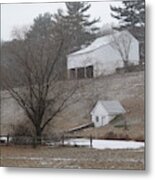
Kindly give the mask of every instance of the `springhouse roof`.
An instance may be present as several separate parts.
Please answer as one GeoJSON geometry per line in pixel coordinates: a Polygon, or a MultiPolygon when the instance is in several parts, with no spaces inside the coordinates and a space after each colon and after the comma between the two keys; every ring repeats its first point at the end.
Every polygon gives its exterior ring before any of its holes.
{"type": "Polygon", "coordinates": [[[109,115],[110,114],[111,115],[122,114],[126,112],[122,105],[121,105],[119,101],[115,100],[111,101],[107,101],[99,100],[101,101],[97,101],[101,103],[104,108],[105,108],[109,115]]]}
{"type": "Polygon", "coordinates": [[[107,111],[109,114],[125,113],[125,109],[123,107],[120,103],[119,101],[101,101],[101,103],[107,111]]]}

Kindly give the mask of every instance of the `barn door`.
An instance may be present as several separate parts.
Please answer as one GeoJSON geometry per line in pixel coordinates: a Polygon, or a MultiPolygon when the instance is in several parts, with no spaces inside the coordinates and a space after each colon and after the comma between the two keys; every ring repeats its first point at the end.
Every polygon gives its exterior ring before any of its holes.
{"type": "Polygon", "coordinates": [[[86,74],[87,78],[93,78],[93,66],[90,66],[86,67],[86,74]]]}

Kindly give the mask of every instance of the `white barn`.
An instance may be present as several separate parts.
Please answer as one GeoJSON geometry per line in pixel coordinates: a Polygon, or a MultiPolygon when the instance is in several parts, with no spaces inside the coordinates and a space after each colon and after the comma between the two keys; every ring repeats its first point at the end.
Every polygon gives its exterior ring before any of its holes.
{"type": "Polygon", "coordinates": [[[95,127],[100,127],[104,126],[110,122],[112,120],[118,115],[123,114],[126,112],[122,105],[121,105],[119,101],[105,101],[99,100],[101,101],[98,101],[93,109],[90,114],[91,114],[91,119],[94,124],[95,127]]]}
{"type": "Polygon", "coordinates": [[[67,58],[67,63],[68,77],[69,79],[80,78],[89,78],[96,77],[101,75],[105,75],[114,73],[118,67],[123,67],[124,65],[122,58],[128,58],[128,60],[129,64],[138,65],[139,63],[139,42],[130,32],[126,31],[117,32],[119,31],[116,32],[110,35],[103,36],[98,38],[94,41],[87,47],[68,55],[67,58]],[[120,52],[119,50],[121,50],[121,54],[120,52]]]}

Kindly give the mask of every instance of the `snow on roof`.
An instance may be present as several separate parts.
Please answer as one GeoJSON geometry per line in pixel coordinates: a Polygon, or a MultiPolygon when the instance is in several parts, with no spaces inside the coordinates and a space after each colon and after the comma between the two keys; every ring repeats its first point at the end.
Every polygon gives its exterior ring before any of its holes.
{"type": "Polygon", "coordinates": [[[123,31],[121,32],[117,32],[119,31],[115,32],[112,34],[100,37],[95,40],[88,46],[87,47],[80,50],[72,53],[68,55],[71,56],[72,56],[80,54],[87,53],[91,51],[93,51],[104,45],[106,45],[113,41],[113,35],[118,36],[120,36],[121,33],[123,33],[123,31]]]}
{"type": "Polygon", "coordinates": [[[103,106],[107,111],[109,114],[116,114],[125,113],[126,111],[125,110],[120,103],[121,102],[114,100],[116,101],[100,101],[103,106]]]}

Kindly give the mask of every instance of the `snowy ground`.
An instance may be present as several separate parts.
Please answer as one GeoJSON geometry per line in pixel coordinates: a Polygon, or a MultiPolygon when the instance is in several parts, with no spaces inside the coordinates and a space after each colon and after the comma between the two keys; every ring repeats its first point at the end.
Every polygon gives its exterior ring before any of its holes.
{"type": "MultiPolygon", "coordinates": [[[[96,139],[92,141],[92,147],[96,149],[136,149],[144,147],[144,142],[127,141],[110,140],[96,140],[96,139]]],[[[68,139],[70,140],[65,140],[65,145],[72,145],[76,146],[74,145],[81,146],[90,146],[90,140],[88,139],[68,139]]]]}
{"type": "MultiPolygon", "coordinates": [[[[92,148],[99,149],[136,149],[143,148],[145,146],[144,142],[129,141],[117,140],[103,140],[93,139],[92,141],[92,148]]],[[[71,139],[65,140],[64,144],[66,145],[77,146],[75,145],[80,146],[84,146],[88,147],[91,146],[91,144],[90,139],[78,138],[80,139],[71,139]]],[[[7,142],[7,137],[0,137],[0,140],[3,141],[7,142]]],[[[49,143],[50,145],[54,145],[53,143],[49,143]]]]}

